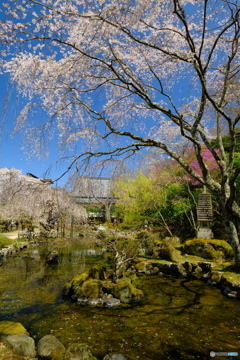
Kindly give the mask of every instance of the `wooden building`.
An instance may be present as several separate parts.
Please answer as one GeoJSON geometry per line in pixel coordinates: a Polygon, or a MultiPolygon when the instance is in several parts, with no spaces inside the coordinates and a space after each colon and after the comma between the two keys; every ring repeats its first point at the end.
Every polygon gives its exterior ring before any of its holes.
{"type": "Polygon", "coordinates": [[[107,221],[111,221],[111,217],[110,212],[111,207],[116,201],[112,194],[111,187],[112,189],[112,182],[111,178],[101,177],[79,176],[75,182],[74,189],[73,188],[69,196],[73,197],[76,202],[83,206],[88,207],[98,207],[102,210],[94,214],[89,213],[89,218],[96,217],[100,220],[107,221]],[[98,216],[95,215],[98,214],[98,216]]]}

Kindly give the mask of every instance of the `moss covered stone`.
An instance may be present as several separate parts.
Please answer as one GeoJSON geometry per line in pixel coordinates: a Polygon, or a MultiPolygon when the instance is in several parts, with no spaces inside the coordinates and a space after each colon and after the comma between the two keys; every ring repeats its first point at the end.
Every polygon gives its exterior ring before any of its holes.
{"type": "Polygon", "coordinates": [[[71,285],[72,287],[72,282],[69,282],[65,284],[63,288],[62,292],[64,296],[68,296],[70,295],[71,285]]]}
{"type": "Polygon", "coordinates": [[[0,324],[0,339],[4,339],[6,337],[10,335],[20,335],[24,334],[29,335],[27,331],[23,326],[21,323],[8,321],[1,321],[0,324]]]}
{"type": "Polygon", "coordinates": [[[89,277],[90,278],[94,279],[103,280],[105,279],[105,268],[103,266],[99,265],[100,266],[96,265],[90,269],[88,273],[89,277]]]}
{"type": "Polygon", "coordinates": [[[88,272],[84,272],[86,273],[83,273],[74,277],[71,282],[64,285],[63,292],[64,295],[75,297],[78,296],[82,296],[82,286],[86,280],[87,281],[89,279],[89,275],[88,272]]]}
{"type": "Polygon", "coordinates": [[[40,339],[37,345],[37,353],[40,358],[41,359],[62,360],[64,359],[64,355],[66,350],[64,346],[55,336],[51,335],[45,335],[44,337],[40,339]]]}
{"type": "Polygon", "coordinates": [[[96,299],[102,297],[103,293],[102,292],[102,284],[100,280],[96,279],[91,279],[84,282],[84,283],[81,289],[81,294],[79,294],[80,296],[85,297],[88,299],[96,299]]]}
{"type": "Polygon", "coordinates": [[[78,343],[76,344],[72,344],[66,351],[64,360],[75,360],[73,359],[82,360],[97,360],[96,357],[93,356],[91,350],[89,346],[85,344],[78,343]]]}
{"type": "Polygon", "coordinates": [[[10,346],[13,351],[14,354],[22,356],[34,358],[36,355],[35,344],[34,339],[29,336],[25,334],[20,334],[22,335],[10,335],[6,337],[5,341],[8,346],[10,346]]]}
{"type": "Polygon", "coordinates": [[[117,281],[117,285],[110,280],[105,279],[101,280],[103,276],[102,270],[95,267],[87,272],[74,277],[72,281],[66,284],[63,289],[63,294],[69,296],[74,300],[84,304],[95,305],[104,305],[106,299],[109,300],[108,295],[110,295],[111,299],[115,296],[115,300],[119,299],[123,303],[127,303],[131,302],[140,301],[143,299],[143,292],[135,286],[139,286],[140,282],[135,272],[127,272],[124,277],[117,281]]]}
{"type": "Polygon", "coordinates": [[[159,247],[155,246],[153,250],[154,256],[156,258],[162,259],[162,260],[178,262],[182,261],[182,257],[181,252],[180,250],[171,245],[167,246],[165,246],[159,247]]]}
{"type": "Polygon", "coordinates": [[[184,248],[184,252],[191,255],[199,256],[203,258],[218,261],[224,261],[225,259],[232,258],[233,256],[233,251],[231,247],[226,241],[222,240],[212,239],[207,239],[197,238],[195,239],[189,240],[185,242],[184,248]]]}
{"type": "Polygon", "coordinates": [[[136,270],[139,272],[144,272],[148,271],[152,269],[152,265],[151,261],[147,261],[147,260],[145,261],[141,261],[135,265],[136,270]]]}
{"type": "Polygon", "coordinates": [[[231,284],[231,286],[236,288],[236,289],[240,290],[240,275],[239,273],[227,272],[223,272],[222,274],[221,281],[227,283],[231,284]]]}
{"type": "Polygon", "coordinates": [[[176,247],[181,245],[181,243],[180,238],[176,237],[172,236],[174,237],[167,237],[163,239],[163,244],[165,244],[167,246],[171,246],[176,247]]]}
{"type": "Polygon", "coordinates": [[[114,290],[116,286],[116,284],[111,281],[107,280],[103,281],[102,282],[102,289],[104,293],[109,294],[113,294],[114,292],[114,290]]]}
{"type": "Polygon", "coordinates": [[[208,283],[212,285],[219,284],[221,280],[222,274],[221,272],[217,271],[211,271],[210,277],[208,281],[208,283]]]}
{"type": "Polygon", "coordinates": [[[114,296],[119,299],[122,303],[137,302],[142,301],[144,297],[143,292],[135,287],[133,285],[129,279],[128,278],[118,279],[116,286],[114,290],[114,296]]]}
{"type": "Polygon", "coordinates": [[[143,284],[142,278],[138,276],[136,272],[134,271],[128,271],[124,273],[124,277],[129,278],[132,284],[132,285],[136,287],[137,288],[141,288],[141,287],[143,284]]]}
{"type": "Polygon", "coordinates": [[[85,273],[81,273],[80,275],[75,276],[72,280],[71,284],[73,287],[80,286],[89,278],[89,273],[87,272],[83,272],[85,273]]]}

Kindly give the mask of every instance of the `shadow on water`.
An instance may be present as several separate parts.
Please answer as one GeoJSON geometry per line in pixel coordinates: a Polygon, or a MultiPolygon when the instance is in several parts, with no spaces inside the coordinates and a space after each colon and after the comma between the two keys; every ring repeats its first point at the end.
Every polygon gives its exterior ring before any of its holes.
{"type": "Polygon", "coordinates": [[[185,360],[200,359],[205,360],[210,359],[210,351],[240,351],[240,302],[223,296],[217,288],[211,287],[199,280],[176,279],[170,276],[142,276],[145,300],[141,303],[125,309],[103,309],[87,307],[81,307],[69,301],[63,301],[61,294],[64,284],[75,275],[87,270],[102,257],[102,251],[91,249],[87,244],[81,245],[72,243],[59,248],[60,257],[59,264],[52,266],[45,264],[46,253],[52,248],[44,247],[6,261],[0,269],[0,320],[20,321],[36,340],[47,334],[53,334],[66,346],[74,342],[84,342],[91,346],[93,353],[99,360],[103,359],[104,355],[113,351],[136,357],[136,359],[147,360],[180,359],[185,360]]]}

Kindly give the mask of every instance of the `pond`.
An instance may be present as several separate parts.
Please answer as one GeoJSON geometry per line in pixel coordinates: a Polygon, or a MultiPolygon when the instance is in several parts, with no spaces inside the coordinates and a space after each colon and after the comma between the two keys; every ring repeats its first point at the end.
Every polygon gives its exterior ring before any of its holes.
{"type": "MultiPolygon", "coordinates": [[[[66,346],[75,342],[84,342],[91,346],[93,354],[100,360],[107,354],[111,352],[119,352],[143,360],[180,359],[184,360],[197,359],[205,360],[210,359],[210,351],[221,352],[240,352],[240,301],[223,296],[219,289],[209,286],[200,280],[177,279],[170,276],[142,276],[143,289],[146,299],[141,303],[126,309],[104,309],[83,307],[62,299],[61,292],[64,284],[77,274],[89,269],[92,265],[102,258],[104,252],[92,248],[90,244],[69,243],[59,246],[60,260],[58,265],[47,265],[44,260],[48,251],[53,249],[52,245],[32,249],[6,260],[0,270],[0,321],[5,320],[21,322],[37,341],[46,334],[53,334],[66,346]]],[[[225,356],[220,359],[230,359],[225,356]]]]}

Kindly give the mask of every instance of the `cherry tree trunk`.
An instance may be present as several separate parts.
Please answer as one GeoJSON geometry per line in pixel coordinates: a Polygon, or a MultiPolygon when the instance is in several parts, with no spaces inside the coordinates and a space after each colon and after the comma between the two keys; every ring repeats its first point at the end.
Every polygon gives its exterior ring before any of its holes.
{"type": "Polygon", "coordinates": [[[240,272],[240,244],[239,237],[237,229],[237,221],[240,221],[240,215],[238,220],[237,218],[232,215],[231,210],[224,208],[223,211],[224,222],[225,228],[229,238],[231,246],[232,246],[234,253],[235,264],[235,268],[237,272],[240,272]]]}
{"type": "Polygon", "coordinates": [[[109,205],[110,204],[105,204],[105,222],[111,222],[111,213],[110,215],[111,204],[109,205]]]}

